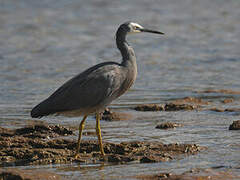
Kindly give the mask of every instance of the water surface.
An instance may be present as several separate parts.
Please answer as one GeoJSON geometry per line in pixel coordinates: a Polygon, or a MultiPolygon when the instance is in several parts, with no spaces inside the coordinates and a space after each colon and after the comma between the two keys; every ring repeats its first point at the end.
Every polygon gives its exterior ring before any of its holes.
{"type": "MultiPolygon", "coordinates": [[[[240,159],[240,144],[239,131],[228,131],[228,127],[233,121],[239,119],[239,113],[216,113],[208,111],[174,112],[137,112],[131,109],[137,104],[148,103],[164,103],[174,99],[189,96],[200,97],[212,101],[214,105],[225,108],[230,107],[239,107],[239,101],[240,95],[195,93],[199,91],[209,89],[221,89],[240,90],[240,70],[240,38],[240,2],[236,0],[171,0],[151,0],[115,1],[105,0],[101,1],[57,0],[50,1],[10,0],[6,1],[2,0],[0,4],[0,109],[0,126],[13,128],[21,127],[32,121],[29,114],[31,108],[49,95],[58,87],[70,78],[94,64],[106,61],[121,61],[120,54],[116,48],[114,35],[117,27],[122,23],[129,20],[135,21],[146,27],[165,32],[166,36],[159,36],[152,34],[141,34],[129,36],[128,41],[133,46],[137,56],[138,70],[137,81],[130,91],[114,102],[111,107],[118,111],[126,112],[134,115],[129,121],[107,122],[101,122],[102,129],[105,133],[103,137],[104,141],[115,142],[142,140],[148,141],[157,140],[166,143],[195,143],[208,148],[205,152],[179,160],[163,163],[147,164],[109,165],[96,164],[88,165],[76,164],[64,165],[19,167],[25,169],[45,169],[68,177],[89,179],[100,178],[104,179],[119,178],[145,173],[167,172],[180,173],[195,168],[209,168],[221,166],[220,170],[230,170],[239,175],[240,159]],[[180,123],[185,126],[173,130],[163,131],[154,128],[158,123],[168,121],[180,123]],[[219,101],[228,97],[235,98],[234,103],[223,105],[219,101]]],[[[51,117],[44,117],[43,121],[71,126],[77,126],[81,118],[51,117]]],[[[87,123],[86,128],[94,131],[95,123],[93,117],[89,117],[87,123]]],[[[93,137],[83,137],[87,139],[93,137]]]]}

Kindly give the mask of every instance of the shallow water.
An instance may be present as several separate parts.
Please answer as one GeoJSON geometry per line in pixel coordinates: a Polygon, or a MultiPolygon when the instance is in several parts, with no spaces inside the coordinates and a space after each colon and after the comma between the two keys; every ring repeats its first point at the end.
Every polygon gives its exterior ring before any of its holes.
{"type": "MultiPolygon", "coordinates": [[[[116,165],[84,165],[74,164],[66,165],[19,167],[24,169],[29,168],[45,169],[66,176],[66,177],[92,179],[96,177],[104,179],[119,178],[136,175],[140,173],[152,174],[158,172],[165,172],[180,173],[195,168],[204,168],[221,167],[220,170],[230,170],[239,175],[240,159],[240,140],[238,131],[228,131],[228,127],[233,121],[239,119],[239,113],[221,113],[208,111],[174,112],[137,112],[131,109],[137,104],[148,103],[164,103],[171,100],[188,96],[200,97],[213,102],[213,106],[220,107],[239,107],[239,101],[240,95],[214,93],[208,94],[195,92],[208,89],[221,89],[240,90],[240,70],[240,20],[240,2],[236,0],[164,0],[160,1],[154,0],[113,1],[107,0],[102,1],[56,0],[51,1],[9,0],[0,2],[0,68],[0,126],[16,128],[23,126],[32,121],[29,114],[31,108],[49,95],[58,87],[68,79],[87,68],[99,62],[121,59],[120,54],[116,48],[114,36],[117,27],[123,22],[129,20],[135,21],[144,26],[165,32],[165,36],[159,36],[152,34],[141,34],[129,36],[128,41],[133,46],[137,56],[138,70],[137,81],[130,91],[114,102],[111,107],[118,111],[126,112],[132,114],[132,118],[127,121],[108,122],[102,121],[103,141],[116,142],[139,140],[151,141],[156,140],[166,143],[194,143],[207,147],[207,151],[179,160],[165,163],[116,165]],[[176,122],[185,125],[177,129],[164,131],[154,128],[158,123],[167,121],[176,122]],[[227,97],[235,98],[234,103],[223,105],[219,101],[227,97]]],[[[51,123],[77,127],[80,118],[46,117],[41,120],[51,123]]],[[[93,117],[89,117],[86,128],[94,131],[95,123],[93,117]]],[[[87,139],[94,137],[83,137],[87,139]]]]}

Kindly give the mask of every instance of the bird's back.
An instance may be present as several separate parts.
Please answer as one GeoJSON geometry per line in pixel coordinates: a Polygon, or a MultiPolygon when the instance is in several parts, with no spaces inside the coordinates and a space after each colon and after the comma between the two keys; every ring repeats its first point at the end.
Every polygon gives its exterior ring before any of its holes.
{"type": "Polygon", "coordinates": [[[71,111],[78,110],[83,113],[88,113],[98,111],[103,109],[115,99],[125,92],[131,85],[134,81],[136,77],[129,78],[129,68],[124,67],[117,63],[113,62],[105,62],[92,67],[74,77],[68,81],[59,88],[48,98],[42,102],[32,109],[31,114],[32,117],[40,117],[56,113],[67,111],[71,111]]]}

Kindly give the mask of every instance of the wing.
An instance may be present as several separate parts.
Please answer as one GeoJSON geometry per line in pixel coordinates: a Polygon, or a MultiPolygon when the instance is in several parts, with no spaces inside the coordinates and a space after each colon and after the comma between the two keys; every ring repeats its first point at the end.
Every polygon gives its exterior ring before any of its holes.
{"type": "Polygon", "coordinates": [[[118,88],[120,72],[118,67],[113,65],[109,66],[105,66],[96,70],[87,76],[79,79],[77,78],[70,82],[68,87],[61,91],[56,93],[53,98],[50,98],[50,100],[54,105],[57,109],[55,110],[71,110],[83,108],[88,108],[96,106],[108,101],[110,101],[112,93],[118,88]]]}
{"type": "Polygon", "coordinates": [[[33,117],[37,117],[64,111],[75,110],[85,108],[83,109],[111,103],[116,97],[114,96],[120,87],[124,79],[124,74],[122,69],[119,64],[115,63],[103,63],[93,67],[73,78],[67,82],[62,86],[58,89],[48,98],[33,109],[31,113],[33,117]],[[36,113],[33,112],[35,108],[36,113]]]}

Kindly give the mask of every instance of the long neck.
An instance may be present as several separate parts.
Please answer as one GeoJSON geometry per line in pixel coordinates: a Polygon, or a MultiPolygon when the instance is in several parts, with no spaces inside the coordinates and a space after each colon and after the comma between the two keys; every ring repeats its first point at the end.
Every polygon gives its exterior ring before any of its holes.
{"type": "Polygon", "coordinates": [[[116,34],[116,42],[117,46],[121,53],[122,57],[122,63],[120,64],[124,65],[128,65],[129,63],[132,64],[136,64],[136,59],[134,51],[132,47],[130,46],[129,45],[126,40],[126,33],[120,30],[118,30],[116,34]]]}

